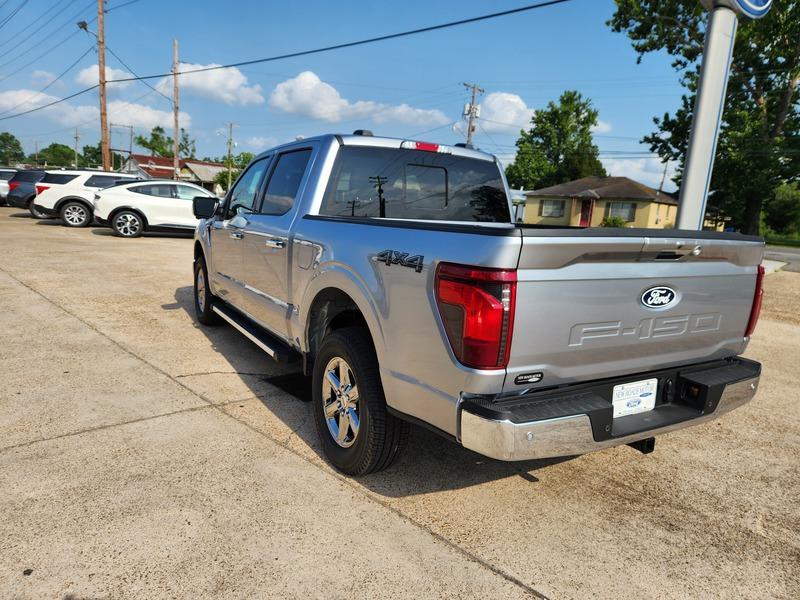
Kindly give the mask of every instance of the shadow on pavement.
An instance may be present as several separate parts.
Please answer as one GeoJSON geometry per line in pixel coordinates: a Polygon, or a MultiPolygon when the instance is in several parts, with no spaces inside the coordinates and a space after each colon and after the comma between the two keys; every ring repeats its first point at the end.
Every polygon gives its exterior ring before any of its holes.
{"type": "MultiPolygon", "coordinates": [[[[359,478],[358,482],[377,494],[392,497],[411,496],[452,489],[459,489],[509,477],[520,477],[531,483],[539,482],[534,472],[548,466],[569,460],[573,457],[511,463],[493,460],[475,453],[422,427],[413,426],[408,446],[395,465],[385,471],[359,478]]],[[[240,377],[252,390],[254,395],[262,394],[260,400],[266,410],[278,418],[304,443],[324,459],[312,418],[310,402],[312,394],[310,379],[299,373],[257,374],[253,377],[253,371],[264,371],[264,361],[269,359],[237,331],[224,324],[214,327],[201,326],[194,319],[193,289],[188,286],[176,289],[175,303],[161,306],[166,310],[184,310],[191,317],[195,327],[207,337],[216,351],[223,355],[240,377]],[[264,382],[276,387],[275,393],[264,396],[264,382]],[[300,411],[292,399],[306,403],[300,411]]]]}
{"type": "MultiPolygon", "coordinates": [[[[141,237],[144,238],[163,238],[186,239],[191,239],[194,235],[194,231],[183,232],[178,231],[174,232],[144,232],[141,237]]],[[[127,239],[116,235],[111,228],[99,225],[92,225],[92,233],[95,235],[111,237],[120,237],[120,239],[127,239]]]]}

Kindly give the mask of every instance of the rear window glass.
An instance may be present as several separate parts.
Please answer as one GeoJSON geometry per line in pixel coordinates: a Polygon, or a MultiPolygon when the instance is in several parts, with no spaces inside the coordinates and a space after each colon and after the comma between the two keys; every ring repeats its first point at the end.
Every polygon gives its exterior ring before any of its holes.
{"type": "Polygon", "coordinates": [[[510,222],[508,202],[498,166],[494,162],[426,151],[351,146],[340,149],[319,214],[335,216],[376,217],[428,220],[498,222],[510,222]]]}
{"type": "Polygon", "coordinates": [[[44,174],[44,171],[18,171],[12,179],[15,181],[26,182],[37,182],[41,179],[44,174]]]}
{"type": "Polygon", "coordinates": [[[121,178],[114,176],[93,175],[87,179],[86,184],[85,182],[86,187],[90,187],[103,188],[113,185],[118,182],[121,178]]]}
{"type": "Polygon", "coordinates": [[[141,194],[159,197],[169,198],[173,198],[172,189],[173,185],[165,184],[153,184],[151,185],[146,185],[131,187],[130,190],[141,194]]]}
{"type": "Polygon", "coordinates": [[[0,171],[0,180],[6,180],[6,181],[10,179],[15,175],[15,171],[0,171]]]}
{"type": "Polygon", "coordinates": [[[42,183],[59,184],[65,184],[75,179],[78,176],[74,174],[52,173],[45,173],[44,177],[41,181],[42,183]]]}

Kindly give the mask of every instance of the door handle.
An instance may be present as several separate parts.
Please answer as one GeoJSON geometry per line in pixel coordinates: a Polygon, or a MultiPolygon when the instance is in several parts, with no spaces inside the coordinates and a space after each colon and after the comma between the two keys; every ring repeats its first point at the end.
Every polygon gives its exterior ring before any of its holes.
{"type": "Polygon", "coordinates": [[[241,231],[235,231],[230,233],[230,238],[237,240],[239,240],[243,239],[244,235],[241,231]]]}
{"type": "Polygon", "coordinates": [[[270,248],[282,249],[286,246],[286,242],[284,240],[276,238],[273,238],[266,240],[265,245],[270,248]]]}

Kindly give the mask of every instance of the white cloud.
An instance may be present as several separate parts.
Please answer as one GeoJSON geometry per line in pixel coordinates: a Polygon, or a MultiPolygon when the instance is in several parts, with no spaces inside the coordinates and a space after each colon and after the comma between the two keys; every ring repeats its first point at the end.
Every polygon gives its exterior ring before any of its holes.
{"type": "Polygon", "coordinates": [[[609,122],[598,120],[598,124],[592,127],[591,131],[596,134],[604,134],[612,132],[612,126],[609,122]]]}
{"type": "Polygon", "coordinates": [[[244,144],[249,147],[256,150],[261,150],[269,148],[278,144],[278,139],[273,137],[267,136],[251,136],[245,140],[244,144]]]}
{"type": "Polygon", "coordinates": [[[272,92],[270,98],[270,106],[286,112],[329,122],[336,122],[363,119],[370,119],[377,123],[391,122],[425,126],[446,124],[450,121],[441,110],[415,108],[407,104],[393,105],[371,101],[360,100],[352,102],[342,97],[336,88],[324,82],[312,71],[304,71],[295,77],[279,83],[272,92]]]}
{"type": "Polygon", "coordinates": [[[36,70],[31,73],[31,78],[33,82],[42,85],[47,85],[51,84],[55,80],[57,76],[53,73],[45,70],[36,70]]]}
{"type": "Polygon", "coordinates": [[[527,129],[535,110],[528,107],[519,95],[505,92],[491,92],[481,101],[481,109],[479,121],[481,127],[488,133],[495,133],[518,134],[521,129],[527,129]]]}
{"type": "MultiPolygon", "coordinates": [[[[159,110],[146,105],[119,100],[108,102],[109,121],[149,129],[157,125],[172,127],[172,112],[159,110]]],[[[40,110],[36,114],[66,126],[92,125],[99,124],[99,110],[97,105],[77,105],[61,103],[40,110]]],[[[0,112],[11,110],[18,112],[39,107],[58,100],[58,97],[37,92],[33,90],[22,89],[0,92],[0,112]]],[[[189,128],[191,124],[191,117],[188,113],[180,112],[179,119],[182,127],[189,128]]]]}
{"type": "MultiPolygon", "coordinates": [[[[96,63],[79,71],[75,78],[76,82],[82,85],[89,86],[97,85],[99,80],[99,68],[96,63]]],[[[111,80],[129,78],[134,76],[130,72],[106,66],[106,81],[111,80]]],[[[109,88],[114,89],[124,89],[130,86],[132,82],[121,82],[109,84],[109,88]]]]}
{"type": "MultiPolygon", "coordinates": [[[[658,189],[664,172],[664,164],[659,158],[653,157],[651,158],[621,159],[611,158],[602,158],[601,161],[609,175],[616,176],[624,176],[658,189]]],[[[667,170],[667,174],[664,183],[664,190],[668,192],[674,191],[676,187],[672,181],[675,171],[675,163],[670,162],[667,170]]]]}
{"type": "MultiPolygon", "coordinates": [[[[189,71],[221,66],[213,63],[207,65],[190,63],[179,63],[179,69],[182,73],[179,77],[180,90],[231,105],[236,104],[244,106],[262,104],[265,100],[262,94],[262,89],[260,85],[248,85],[248,78],[237,68],[233,67],[195,73],[185,73],[189,71]]],[[[171,93],[172,87],[172,78],[168,77],[159,81],[156,87],[164,93],[171,93]]]]}

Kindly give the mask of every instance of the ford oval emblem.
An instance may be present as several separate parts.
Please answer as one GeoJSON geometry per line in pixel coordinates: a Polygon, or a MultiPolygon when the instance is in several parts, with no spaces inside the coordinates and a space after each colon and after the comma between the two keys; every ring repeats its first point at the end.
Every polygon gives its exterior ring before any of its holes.
{"type": "Polygon", "coordinates": [[[653,309],[663,309],[674,305],[677,301],[677,293],[671,288],[664,286],[659,286],[646,289],[641,296],[641,302],[645,307],[653,309]]]}

